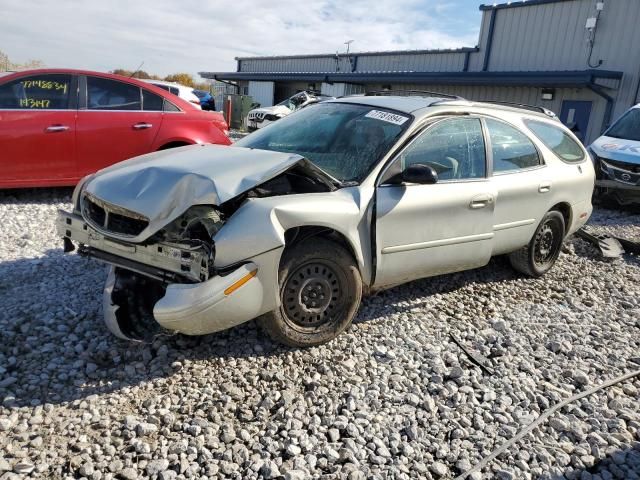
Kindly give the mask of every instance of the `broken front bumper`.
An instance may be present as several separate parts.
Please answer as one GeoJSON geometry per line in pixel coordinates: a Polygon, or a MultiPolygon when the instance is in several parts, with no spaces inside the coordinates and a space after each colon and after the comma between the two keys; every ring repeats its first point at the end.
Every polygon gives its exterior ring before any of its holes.
{"type": "Polygon", "coordinates": [[[161,281],[167,285],[164,295],[155,304],[152,311],[155,322],[165,329],[190,335],[201,335],[226,329],[250,320],[275,308],[278,303],[277,273],[281,249],[275,249],[256,256],[238,265],[224,268],[224,272],[202,281],[195,280],[194,275],[202,273],[203,258],[191,257],[197,264],[185,263],[180,249],[180,255],[163,255],[166,244],[143,245],[122,244],[109,239],[86,224],[80,215],[60,211],[57,221],[58,232],[65,240],[65,244],[72,241],[79,243],[79,253],[112,264],[103,293],[103,310],[105,323],[111,332],[120,338],[140,340],[131,336],[118,313],[119,306],[114,304],[112,294],[116,280],[115,267],[123,268],[161,281]],[[162,246],[163,252],[157,250],[162,246]]]}
{"type": "Polygon", "coordinates": [[[64,238],[65,244],[65,250],[72,250],[71,239],[80,245],[79,250],[80,255],[88,256],[164,281],[181,281],[197,282],[205,280],[208,276],[209,260],[204,251],[196,249],[189,249],[181,246],[168,243],[157,243],[146,245],[121,242],[109,238],[93,228],[85,222],[81,215],[59,210],[56,225],[58,234],[64,238]]]}
{"type": "Polygon", "coordinates": [[[631,185],[614,180],[600,179],[601,180],[596,180],[595,185],[599,190],[599,194],[602,195],[614,198],[619,203],[623,205],[632,204],[640,204],[640,186],[636,185],[631,185]]]}

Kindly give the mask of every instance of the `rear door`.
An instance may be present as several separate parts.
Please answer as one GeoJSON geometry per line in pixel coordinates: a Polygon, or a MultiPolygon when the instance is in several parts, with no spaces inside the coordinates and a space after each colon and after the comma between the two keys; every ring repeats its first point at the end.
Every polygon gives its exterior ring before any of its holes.
{"type": "Polygon", "coordinates": [[[73,185],[79,176],[76,169],[75,150],[77,83],[75,76],[68,74],[36,74],[9,80],[0,86],[0,187],[73,185]]]}
{"type": "Polygon", "coordinates": [[[91,173],[110,165],[151,151],[154,140],[160,129],[163,117],[162,110],[162,98],[154,93],[130,83],[102,77],[87,76],[80,79],[80,107],[78,111],[77,130],[77,150],[79,167],[83,174],[91,173]]]}
{"type": "Polygon", "coordinates": [[[488,140],[491,148],[492,168],[493,172],[492,181],[497,193],[494,217],[495,245],[494,255],[511,252],[527,244],[545,213],[551,205],[549,204],[555,184],[553,172],[544,163],[543,158],[530,138],[513,125],[491,118],[485,118],[488,140]]]}

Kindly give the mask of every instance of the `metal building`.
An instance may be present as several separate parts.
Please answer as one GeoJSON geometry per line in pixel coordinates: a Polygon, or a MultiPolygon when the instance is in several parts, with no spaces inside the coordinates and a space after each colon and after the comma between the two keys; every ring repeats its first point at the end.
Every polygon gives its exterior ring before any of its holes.
{"type": "Polygon", "coordinates": [[[338,96],[374,90],[431,90],[456,94],[471,100],[496,100],[539,105],[552,110],[586,142],[592,141],[616,118],[640,99],[640,0],[524,0],[492,5],[480,5],[482,16],[478,46],[449,50],[423,50],[259,57],[238,57],[236,72],[201,72],[202,77],[235,82],[242,92],[253,96],[263,105],[269,105],[303,89],[318,89],[327,94],[338,96]]]}

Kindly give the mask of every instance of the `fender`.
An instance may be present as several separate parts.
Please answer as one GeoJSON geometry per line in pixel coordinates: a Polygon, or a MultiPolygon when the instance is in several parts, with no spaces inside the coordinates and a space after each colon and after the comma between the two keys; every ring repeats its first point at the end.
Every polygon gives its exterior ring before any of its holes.
{"type": "Polygon", "coordinates": [[[373,190],[365,189],[366,196],[356,188],[349,187],[337,191],[325,193],[299,194],[253,199],[248,199],[231,217],[214,238],[216,253],[214,265],[221,268],[249,259],[262,253],[276,249],[283,249],[285,245],[285,232],[291,228],[307,226],[315,226],[331,228],[345,237],[354,253],[364,282],[368,285],[372,276],[371,263],[370,226],[370,214],[362,215],[363,210],[369,212],[373,190]]]}

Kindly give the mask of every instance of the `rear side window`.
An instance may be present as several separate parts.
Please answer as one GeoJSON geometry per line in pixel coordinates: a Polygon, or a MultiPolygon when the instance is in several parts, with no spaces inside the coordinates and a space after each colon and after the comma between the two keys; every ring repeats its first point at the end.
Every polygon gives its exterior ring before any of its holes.
{"type": "Polygon", "coordinates": [[[59,74],[49,74],[47,75],[39,75],[24,77],[5,84],[0,86],[0,109],[20,109],[47,110],[68,109],[71,97],[71,75],[59,74]]]}
{"type": "Polygon", "coordinates": [[[493,171],[497,173],[504,172],[510,172],[535,167],[541,164],[538,152],[533,143],[527,136],[514,127],[499,121],[487,118],[485,120],[491,143],[493,159],[493,171]]]}
{"type": "Polygon", "coordinates": [[[93,110],[141,110],[141,89],[137,86],[109,79],[94,77],[87,77],[87,108],[93,110]]]}
{"type": "Polygon", "coordinates": [[[160,96],[145,89],[142,89],[143,103],[143,110],[148,111],[163,111],[163,101],[164,99],[160,96]]]}
{"type": "Polygon", "coordinates": [[[581,162],[585,157],[583,150],[569,135],[560,128],[549,123],[526,119],[524,121],[528,128],[550,149],[563,160],[567,162],[581,162]]]}
{"type": "Polygon", "coordinates": [[[169,101],[165,99],[164,100],[164,111],[167,112],[180,112],[181,110],[175,105],[169,101]]]}

